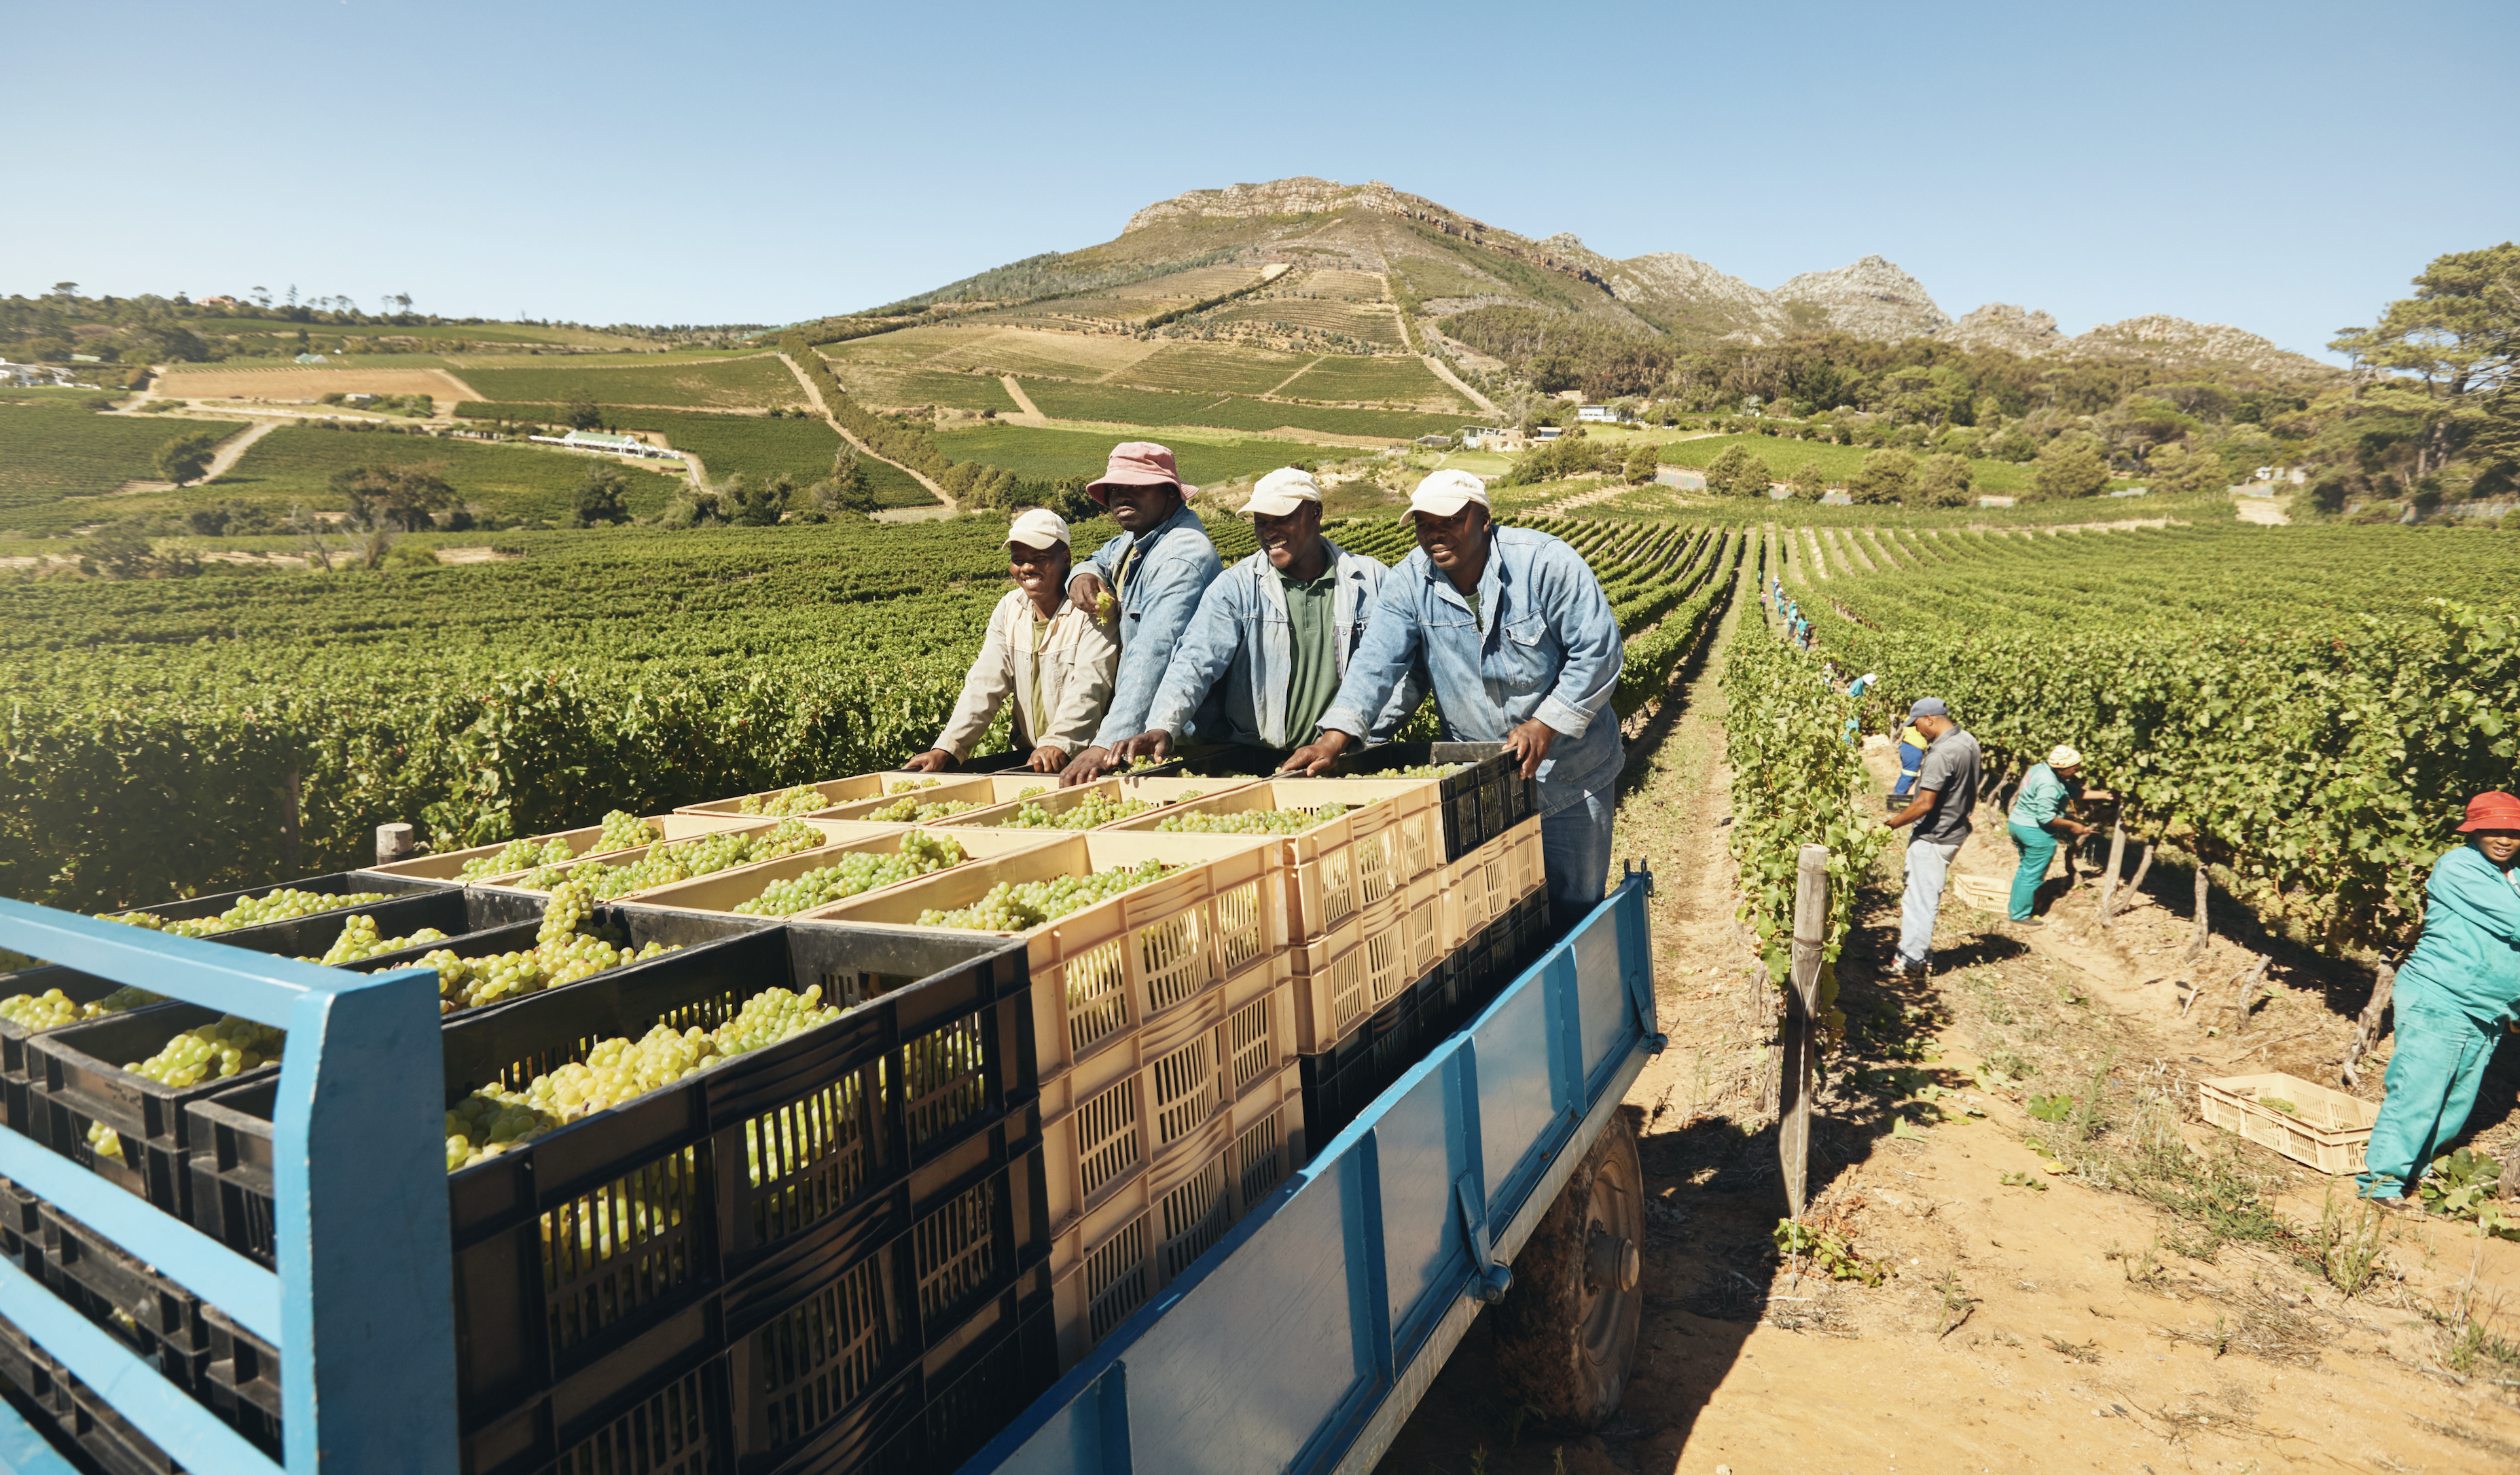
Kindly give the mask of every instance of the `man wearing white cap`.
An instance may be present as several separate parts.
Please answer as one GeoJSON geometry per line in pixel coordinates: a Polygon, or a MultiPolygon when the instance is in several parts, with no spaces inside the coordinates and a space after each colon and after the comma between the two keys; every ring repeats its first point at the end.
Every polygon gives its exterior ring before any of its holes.
{"type": "Polygon", "coordinates": [[[1034,508],[1012,519],[1007,546],[1015,585],[993,609],[979,655],[968,674],[958,703],[935,746],[902,765],[913,772],[938,772],[956,765],[986,731],[1010,695],[1014,699],[1013,743],[1033,772],[1058,773],[1096,732],[1111,690],[1120,649],[1110,630],[1065,597],[1071,559],[1069,527],[1058,514],[1034,508]]]}
{"type": "Polygon", "coordinates": [[[1465,471],[1446,469],[1423,479],[1410,501],[1418,548],[1384,580],[1367,631],[1321,724],[1322,738],[1288,757],[1286,768],[1322,774],[1364,734],[1414,666],[1422,663],[1435,694],[1444,738],[1453,740],[1503,742],[1539,785],[1547,884],[1557,923],[1570,924],[1601,900],[1610,871],[1612,796],[1624,756],[1617,721],[1606,712],[1622,670],[1624,648],[1607,599],[1582,557],[1561,540],[1529,529],[1495,527],[1482,482],[1465,471]]]}
{"type": "Polygon", "coordinates": [[[2007,818],[2007,832],[2017,853],[2016,874],[2009,893],[2009,917],[2018,925],[2041,928],[2047,924],[2035,916],[2036,896],[2057,850],[2060,836],[2087,837],[2096,832],[2093,827],[2065,817],[2084,792],[2079,774],[2083,756],[2069,744],[2060,744],[2024,776],[2007,818]]]}
{"type": "MultiPolygon", "coordinates": [[[[1193,714],[1214,691],[1222,697],[1223,721],[1200,724],[1200,737],[1282,750],[1311,738],[1347,670],[1388,568],[1380,560],[1345,550],[1322,537],[1322,493],[1311,472],[1286,467],[1262,477],[1241,511],[1252,515],[1260,548],[1208,585],[1187,637],[1171,657],[1143,732],[1115,749],[1120,758],[1165,757],[1193,714]]],[[[1414,710],[1424,690],[1421,680],[1404,679],[1375,718],[1369,739],[1381,742],[1414,710]]]]}
{"type": "MultiPolygon", "coordinates": [[[[1197,514],[1189,508],[1171,450],[1153,442],[1125,442],[1112,449],[1104,475],[1087,487],[1088,495],[1107,509],[1123,534],[1103,544],[1072,575],[1067,593],[1079,606],[1095,610],[1108,592],[1121,655],[1107,707],[1093,740],[1062,770],[1061,785],[1091,782],[1117,763],[1111,749],[1142,732],[1169,660],[1188,628],[1204,592],[1221,570],[1221,561],[1197,514]]],[[[1192,721],[1201,732],[1221,715],[1212,701],[1192,721]]]]}

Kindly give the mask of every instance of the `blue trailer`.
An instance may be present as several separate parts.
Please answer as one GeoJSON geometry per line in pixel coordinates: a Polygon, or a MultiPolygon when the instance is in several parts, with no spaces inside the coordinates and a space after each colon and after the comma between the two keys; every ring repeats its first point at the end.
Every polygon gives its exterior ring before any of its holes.
{"type": "MultiPolygon", "coordinates": [[[[1638,1336],[1642,1199],[1635,1138],[1618,1105],[1661,1039],[1656,1022],[1645,872],[1632,869],[1609,897],[1389,1088],[1210,1252],[1118,1328],[964,1467],[972,1472],[1364,1471],[1372,1468],[1481,1309],[1496,1308],[1501,1371],[1519,1398],[1561,1421],[1597,1422],[1616,1407],[1638,1336]]],[[[284,1458],[274,1460],[13,1264],[0,1259],[0,1314],[98,1405],[79,1416],[119,1419],[195,1475],[458,1470],[456,1379],[438,1072],[408,1069],[415,1042],[438,1031],[435,973],[424,967],[362,975],[0,900],[0,946],[290,1031],[274,1107],[276,1271],[263,1267],[21,1135],[0,1131],[0,1176],[72,1213],[278,1348],[286,1407],[284,1458]]],[[[18,1411],[0,1407],[0,1469],[67,1475],[73,1469],[18,1411]]]]}

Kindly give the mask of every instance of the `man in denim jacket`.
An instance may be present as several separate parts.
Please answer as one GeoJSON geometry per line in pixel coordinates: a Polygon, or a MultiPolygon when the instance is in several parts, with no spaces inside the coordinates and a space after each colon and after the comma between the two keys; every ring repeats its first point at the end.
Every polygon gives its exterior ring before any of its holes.
{"type": "MultiPolygon", "coordinates": [[[[1310,472],[1287,467],[1263,477],[1241,511],[1252,515],[1260,549],[1218,577],[1203,594],[1188,637],[1173,654],[1150,711],[1148,730],[1120,745],[1116,756],[1165,758],[1199,704],[1215,692],[1222,700],[1222,725],[1201,725],[1201,738],[1283,750],[1313,737],[1365,631],[1388,567],[1377,559],[1342,549],[1321,534],[1322,492],[1310,472]]],[[[1382,742],[1415,709],[1425,688],[1414,672],[1393,691],[1367,737],[1382,742]]]]}
{"type": "MultiPolygon", "coordinates": [[[[1096,610],[1108,586],[1117,591],[1114,606],[1121,654],[1110,698],[1094,743],[1075,755],[1059,779],[1062,786],[1091,782],[1118,763],[1111,748],[1148,728],[1148,716],[1167,665],[1222,563],[1197,515],[1188,507],[1172,452],[1156,443],[1127,442],[1111,451],[1104,476],[1087,487],[1088,495],[1109,510],[1124,534],[1103,544],[1070,578],[1069,596],[1081,607],[1096,610]]],[[[1220,705],[1212,693],[1192,723],[1201,733],[1222,720],[1220,705]]]]}
{"type": "Polygon", "coordinates": [[[1624,758],[1617,719],[1609,710],[1625,653],[1608,601],[1583,558],[1564,542],[1540,532],[1493,525],[1483,485],[1467,472],[1441,469],[1420,482],[1411,501],[1419,547],[1384,579],[1369,629],[1322,724],[1321,739],[1289,756],[1286,768],[1317,774],[1330,771],[1338,754],[1357,740],[1416,662],[1422,661],[1431,680],[1446,740],[1501,741],[1540,784],[1543,851],[1553,918],[1566,926],[1599,902],[1608,882],[1614,788],[1624,758]]]}

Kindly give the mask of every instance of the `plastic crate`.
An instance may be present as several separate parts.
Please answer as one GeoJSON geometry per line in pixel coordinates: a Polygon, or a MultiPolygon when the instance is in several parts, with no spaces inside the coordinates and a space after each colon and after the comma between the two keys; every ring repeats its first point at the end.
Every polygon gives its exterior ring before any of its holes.
{"type": "Polygon", "coordinates": [[[1282,873],[1266,837],[1144,835],[1087,830],[992,861],[969,864],[802,915],[806,918],[941,935],[917,921],[923,910],[968,907],[996,884],[1082,874],[1156,860],[1181,868],[1155,880],[1019,934],[950,933],[942,935],[1021,937],[1033,992],[1032,1020],[1039,1078],[1046,1083],[1118,1038],[1247,969],[1271,969],[1285,952],[1282,873]]]}
{"type": "MultiPolygon", "coordinates": [[[[497,857],[506,847],[504,842],[378,865],[358,873],[397,875],[462,884],[461,872],[465,865],[476,860],[497,857]]],[[[750,823],[749,817],[693,815],[677,812],[644,817],[670,841],[709,832],[737,823],[750,823]]],[[[566,841],[575,859],[613,853],[617,847],[596,849],[604,833],[600,825],[530,836],[537,843],[558,839],[566,841]]]]}
{"type": "Polygon", "coordinates": [[[2361,1172],[2378,1105],[2282,1072],[2242,1075],[2199,1081],[2200,1104],[2205,1121],[2331,1176],[2361,1172]],[[2271,1099],[2283,1100],[2294,1108],[2291,1112],[2266,1103],[2271,1099]]]}
{"type": "Polygon", "coordinates": [[[1282,1185],[1306,1155],[1310,1124],[1291,1067],[1284,1067],[1267,1089],[1245,1095],[1217,1130],[1156,1158],[1087,1211],[1059,1227],[1054,1242],[1050,1268],[1057,1320],[1058,1363],[1062,1372],[1223,1238],[1231,1227],[1282,1185]]]}
{"type": "MultiPolygon", "coordinates": [[[[1168,811],[1174,805],[1244,787],[1244,783],[1210,780],[1119,775],[1063,788],[1057,786],[1056,777],[1034,776],[1018,787],[1043,786],[1044,791],[1026,798],[1012,798],[974,811],[929,822],[929,827],[1003,827],[1027,804],[1035,804],[1053,816],[1060,815],[1091,798],[1145,801],[1168,811]]],[[[1144,812],[1098,827],[1117,828],[1156,817],[1144,812]]],[[[1055,828],[1027,829],[1020,832],[1042,835],[1081,832],[1055,828]]],[[[998,781],[1002,792],[1006,782],[998,781]]]]}
{"type": "Polygon", "coordinates": [[[799,786],[815,786],[826,796],[827,807],[879,796],[885,793],[891,781],[920,779],[927,776],[888,771],[825,781],[809,785],[788,785],[737,796],[676,807],[675,813],[689,815],[713,815],[749,820],[756,817],[741,815],[741,809],[747,800],[765,802],[799,786]]]}
{"type": "Polygon", "coordinates": [[[1453,946],[1461,945],[1508,916],[1524,897],[1545,887],[1545,871],[1539,821],[1534,818],[1445,866],[1440,874],[1444,935],[1453,946]]]}
{"type": "Polygon", "coordinates": [[[1249,1104],[1249,1098],[1294,1090],[1295,1032],[1292,980],[1282,972],[1252,969],[1121,1037],[1065,1072],[1044,1079],[1041,1097],[1049,1209],[1054,1226],[1062,1228],[1115,1191],[1141,1170],[1179,1152],[1213,1155],[1237,1119],[1279,1103],[1249,1104]]]}
{"type": "MultiPolygon", "coordinates": [[[[905,838],[912,833],[939,831],[942,826],[901,827],[866,825],[867,835],[837,840],[825,848],[721,872],[637,893],[632,906],[752,916],[733,909],[759,896],[766,887],[836,864],[840,856],[851,853],[897,854],[905,838]]],[[[953,835],[968,859],[987,860],[1011,854],[1050,840],[1045,832],[981,829],[953,835]]],[[[775,916],[762,918],[773,923],[783,919],[775,916]]]]}
{"type": "MultiPolygon", "coordinates": [[[[715,1024],[761,988],[874,977],[880,995],[830,1024],[674,1083],[450,1176],[459,1332],[458,1389],[468,1439],[479,1432],[500,1459],[552,1456],[551,1434],[585,1403],[580,1374],[611,1389],[652,1374],[694,1338],[774,1310],[791,1286],[908,1235],[979,1178],[1000,1183],[1012,1229],[1024,1230],[1040,1198],[1037,1116],[1027,1088],[1021,950],[985,938],[882,935],[830,926],[744,931],[652,963],[449,1019],[441,1034],[449,1100],[492,1079],[518,1080],[581,1055],[593,1038],[641,1035],[653,1022],[715,1024]]],[[[269,1264],[272,1082],[195,1103],[195,1224],[244,1253],[269,1264]]],[[[999,1260],[1012,1274],[1024,1247],[1010,1240],[999,1260]]]]}
{"type": "Polygon", "coordinates": [[[1327,1050],[1369,1016],[1401,995],[1414,981],[1442,962],[1454,949],[1442,928],[1442,910],[1434,876],[1420,879],[1338,924],[1322,941],[1293,949],[1296,1052],[1309,1054],[1327,1050]]]}
{"type": "MultiPolygon", "coordinates": [[[[370,871],[343,871],[203,896],[122,910],[147,913],[167,920],[189,920],[216,916],[247,898],[266,895],[275,890],[290,889],[328,895],[382,893],[391,898],[451,889],[448,881],[370,871]]],[[[209,940],[246,945],[246,935],[269,928],[285,928],[313,919],[302,916],[216,934],[209,940]]],[[[356,910],[382,909],[386,903],[361,904],[356,910]]],[[[277,952],[278,948],[265,948],[260,951],[277,952]]]]}
{"type": "MultiPolygon", "coordinates": [[[[525,898],[537,910],[550,893],[547,888],[526,887],[518,882],[530,872],[519,872],[475,879],[469,887],[477,895],[509,899],[504,903],[513,910],[525,898]]],[[[805,822],[824,834],[823,843],[814,850],[795,854],[827,857],[836,845],[880,834],[899,827],[810,819],[805,822]]],[[[788,820],[756,820],[748,818],[734,824],[719,824],[710,833],[767,835],[788,820]]],[[[591,858],[614,870],[630,866],[647,858],[655,845],[627,848],[591,858]]],[[[708,874],[721,875],[750,869],[747,864],[708,874]]],[[[646,894],[639,890],[608,899],[615,902],[646,894]]]]}
{"type": "Polygon", "coordinates": [[[182,1218],[190,1201],[190,1141],[182,1107],[258,1078],[277,1078],[277,1058],[235,1076],[206,1080],[190,1087],[171,1087],[121,1069],[121,1062],[146,1059],[181,1031],[218,1020],[217,1009],[169,1001],[31,1036],[26,1042],[29,1137],[158,1208],[182,1218]],[[120,1158],[98,1152],[87,1136],[92,1123],[107,1127],[119,1138],[120,1158]]]}
{"type": "Polygon", "coordinates": [[[182,1468],[114,1410],[107,1400],[73,1377],[14,1324],[0,1319],[0,1368],[33,1410],[65,1441],[72,1445],[91,1467],[111,1475],[181,1475],[182,1468]]]}
{"type": "Polygon", "coordinates": [[[1455,861],[1541,814],[1537,782],[1520,777],[1518,760],[1504,751],[1502,743],[1447,742],[1384,744],[1342,754],[1338,764],[1341,773],[1364,778],[1390,769],[1445,763],[1467,764],[1462,771],[1432,781],[1439,785],[1446,862],[1455,861]]]}

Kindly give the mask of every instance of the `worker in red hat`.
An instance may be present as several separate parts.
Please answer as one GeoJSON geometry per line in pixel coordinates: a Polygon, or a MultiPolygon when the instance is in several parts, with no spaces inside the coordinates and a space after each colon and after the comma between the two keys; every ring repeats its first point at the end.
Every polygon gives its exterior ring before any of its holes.
{"type": "MultiPolygon", "coordinates": [[[[1087,486],[1089,497],[1107,509],[1122,532],[1079,565],[1069,584],[1069,596],[1082,609],[1097,610],[1106,592],[1114,599],[1105,618],[1116,619],[1120,655],[1110,698],[1094,742],[1076,754],[1061,773],[1061,785],[1090,782],[1117,764],[1111,749],[1148,728],[1148,717],[1175,648],[1179,646],[1207,587],[1223,566],[1202,522],[1187,504],[1188,487],[1181,481],[1171,450],[1151,442],[1125,442],[1111,450],[1103,476],[1087,486]]],[[[1206,732],[1220,719],[1221,701],[1213,692],[1190,723],[1191,732],[1206,732]]]]}
{"type": "Polygon", "coordinates": [[[2358,1186],[2362,1195],[2395,1207],[2420,1207],[2414,1189],[2434,1153],[2462,1131],[2497,1044],[2520,1010],[2520,797],[2497,789],[2469,800],[2459,831],[2469,839],[2436,860],[2427,880],[2425,914],[2419,940],[2395,979],[2396,1041],[2385,1078],[2386,1095],[2370,1135],[2358,1186]]]}

